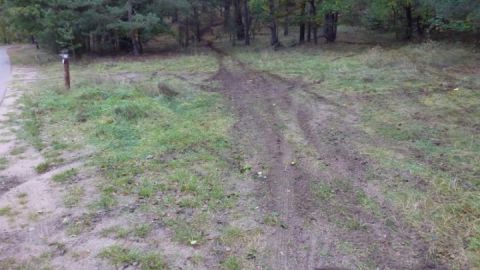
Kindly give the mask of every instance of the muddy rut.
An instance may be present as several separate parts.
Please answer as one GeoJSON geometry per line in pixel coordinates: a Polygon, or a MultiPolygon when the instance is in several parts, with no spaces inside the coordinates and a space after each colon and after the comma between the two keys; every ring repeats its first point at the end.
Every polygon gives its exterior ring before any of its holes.
{"type": "Polygon", "coordinates": [[[263,216],[274,223],[267,235],[268,241],[261,266],[267,269],[342,269],[365,268],[396,269],[429,269],[438,267],[429,260],[423,243],[418,240],[418,236],[405,225],[390,206],[383,202],[365,180],[365,173],[368,169],[368,161],[352,150],[350,139],[358,135],[354,127],[356,119],[351,109],[341,108],[326,99],[313,96],[302,90],[307,86],[300,82],[287,80],[271,74],[256,71],[218,49],[212,48],[218,55],[220,67],[214,79],[221,83],[220,92],[228,99],[238,119],[233,129],[233,136],[246,159],[246,163],[252,165],[252,173],[258,180],[256,189],[263,216]],[[381,206],[378,214],[360,206],[357,194],[365,194],[377,198],[381,206]],[[315,191],[316,185],[333,187],[327,193],[328,200],[320,200],[315,191]],[[386,225],[386,221],[394,220],[395,228],[386,225]]]}

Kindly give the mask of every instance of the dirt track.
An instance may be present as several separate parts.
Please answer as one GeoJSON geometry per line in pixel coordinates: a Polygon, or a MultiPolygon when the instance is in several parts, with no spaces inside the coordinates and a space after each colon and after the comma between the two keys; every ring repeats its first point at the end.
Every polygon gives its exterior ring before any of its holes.
{"type": "Polygon", "coordinates": [[[256,72],[220,50],[213,48],[219,55],[220,69],[214,78],[222,84],[221,92],[228,98],[239,120],[234,127],[233,135],[247,157],[247,161],[259,179],[256,189],[264,215],[275,215],[278,219],[277,226],[269,232],[265,263],[271,269],[343,269],[335,267],[363,268],[375,265],[381,269],[422,269],[441,268],[428,261],[426,247],[417,240],[418,236],[407,227],[383,201],[376,189],[367,183],[365,175],[368,169],[368,162],[350,149],[349,145],[359,132],[355,130],[356,115],[352,115],[353,108],[342,108],[322,97],[308,95],[302,88],[309,87],[299,82],[286,80],[270,74],[256,72]],[[359,204],[357,194],[367,194],[381,204],[380,213],[373,214],[359,204]],[[346,188],[333,188],[330,200],[321,201],[315,194],[313,187],[317,185],[344,186],[346,188]],[[352,221],[358,219],[359,229],[346,229],[342,224],[352,221]],[[395,220],[396,229],[388,228],[385,220],[395,220]],[[342,246],[345,242],[352,245],[348,253],[342,246]],[[267,177],[264,181],[258,176],[258,172],[267,177]]]}

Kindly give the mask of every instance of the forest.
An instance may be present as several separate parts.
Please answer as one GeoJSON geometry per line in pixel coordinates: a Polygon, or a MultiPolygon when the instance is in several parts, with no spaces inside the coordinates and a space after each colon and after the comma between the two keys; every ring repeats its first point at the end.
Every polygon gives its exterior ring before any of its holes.
{"type": "Polygon", "coordinates": [[[364,27],[378,31],[394,32],[398,40],[407,40],[438,37],[446,38],[445,33],[452,33],[448,37],[459,39],[466,38],[478,42],[480,33],[480,3],[475,0],[375,0],[268,0],[121,0],[117,1],[91,0],[1,0],[0,5],[0,37],[5,43],[29,38],[54,51],[67,49],[75,53],[105,53],[119,51],[128,51],[136,55],[142,54],[143,45],[159,34],[173,35],[178,41],[179,46],[185,47],[200,42],[214,27],[223,26],[223,32],[228,33],[232,42],[239,41],[249,45],[255,34],[265,27],[270,31],[270,42],[273,47],[281,45],[281,36],[289,36],[291,28],[296,28],[299,44],[307,42],[318,43],[319,39],[324,39],[328,42],[335,42],[338,23],[364,27]]]}
{"type": "Polygon", "coordinates": [[[102,269],[155,270],[388,270],[461,270],[480,269],[480,0],[0,0],[0,270],[102,269]]]}

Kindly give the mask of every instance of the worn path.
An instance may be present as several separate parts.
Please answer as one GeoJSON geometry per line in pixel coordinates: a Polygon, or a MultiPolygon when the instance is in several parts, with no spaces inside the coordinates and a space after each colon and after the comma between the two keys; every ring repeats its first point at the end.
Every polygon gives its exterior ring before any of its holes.
{"type": "Polygon", "coordinates": [[[36,173],[35,167],[46,161],[40,152],[20,137],[21,132],[21,109],[22,103],[18,101],[30,87],[31,81],[40,78],[37,68],[17,67],[10,68],[6,48],[1,48],[0,53],[0,97],[2,101],[0,105],[0,269],[43,269],[50,265],[54,269],[109,269],[104,267],[94,267],[95,263],[79,265],[64,261],[65,245],[75,239],[67,238],[64,233],[65,228],[73,217],[72,210],[65,209],[63,199],[65,192],[61,186],[53,184],[52,177],[69,169],[80,166],[80,162],[70,162],[76,157],[64,156],[65,162],[57,165],[44,174],[36,173]],[[58,258],[58,262],[62,266],[56,267],[57,262],[41,259],[43,255],[53,256],[58,258]]]}

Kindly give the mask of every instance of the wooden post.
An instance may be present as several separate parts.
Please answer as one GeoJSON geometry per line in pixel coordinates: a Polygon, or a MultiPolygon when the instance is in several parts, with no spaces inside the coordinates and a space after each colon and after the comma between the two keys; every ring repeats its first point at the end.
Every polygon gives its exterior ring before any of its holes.
{"type": "Polygon", "coordinates": [[[65,81],[65,87],[69,90],[71,86],[70,85],[70,75],[69,64],[69,60],[68,58],[64,60],[64,65],[65,81]]]}
{"type": "Polygon", "coordinates": [[[70,83],[70,76],[69,61],[69,57],[68,53],[62,53],[61,56],[62,56],[62,60],[64,67],[64,74],[65,86],[67,90],[69,90],[71,86],[70,83]]]}

